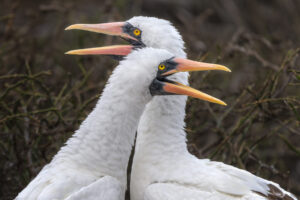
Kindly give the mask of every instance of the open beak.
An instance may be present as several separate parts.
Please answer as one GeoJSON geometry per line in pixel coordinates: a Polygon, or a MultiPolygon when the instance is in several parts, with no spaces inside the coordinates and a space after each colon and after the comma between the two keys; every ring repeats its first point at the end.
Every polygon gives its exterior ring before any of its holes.
{"type": "MultiPolygon", "coordinates": [[[[185,95],[200,99],[214,103],[226,106],[226,103],[214,97],[192,88],[183,84],[169,80],[165,77],[178,72],[213,70],[220,70],[224,71],[231,72],[231,70],[224,66],[216,64],[212,64],[194,61],[186,59],[180,58],[171,59],[172,66],[171,66],[162,72],[158,72],[157,78],[155,78],[150,86],[150,91],[152,95],[170,95],[174,94],[181,95],[185,95]]],[[[102,55],[123,56],[127,55],[137,47],[130,45],[113,45],[115,46],[110,46],[91,48],[74,50],[66,52],[66,54],[81,55],[102,55]]],[[[74,26],[79,26],[77,25],[71,25],[74,26]]]]}
{"type": "Polygon", "coordinates": [[[179,72],[195,71],[214,70],[220,70],[228,72],[232,71],[226,67],[221,65],[199,62],[181,58],[174,58],[170,60],[170,65],[162,72],[159,71],[156,79],[151,83],[150,90],[153,95],[166,95],[170,94],[185,95],[200,99],[214,103],[226,106],[226,103],[214,97],[209,95],[190,87],[174,81],[168,80],[166,77],[172,74],[179,72]]]}
{"type": "Polygon", "coordinates": [[[111,35],[119,36],[126,39],[126,38],[129,39],[137,41],[137,39],[133,37],[126,33],[124,33],[123,28],[125,24],[125,22],[111,22],[113,23],[109,23],[91,24],[76,24],[68,26],[65,30],[74,30],[72,29],[82,30],[100,33],[111,35]]]}

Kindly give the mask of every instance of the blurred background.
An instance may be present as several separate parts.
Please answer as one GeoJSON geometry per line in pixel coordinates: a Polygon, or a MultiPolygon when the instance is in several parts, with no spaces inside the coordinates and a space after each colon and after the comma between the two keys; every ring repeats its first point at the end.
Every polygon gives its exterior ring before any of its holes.
{"type": "Polygon", "coordinates": [[[0,0],[0,7],[0,177],[0,199],[13,199],[30,181],[52,157],[77,128],[94,106],[109,76],[117,63],[109,58],[100,56],[75,56],[63,55],[67,50],[124,43],[120,38],[82,31],[63,31],[66,26],[76,23],[99,23],[113,21],[124,21],[136,15],[153,16],[169,20],[177,27],[186,43],[186,50],[190,59],[221,63],[232,69],[232,73],[210,72],[191,73],[190,85],[228,102],[227,108],[190,98],[187,107],[186,126],[189,151],[198,157],[221,161],[249,171],[259,176],[276,182],[299,197],[300,193],[300,101],[300,0],[213,0],[92,0],[88,1],[72,0],[0,0]]]}

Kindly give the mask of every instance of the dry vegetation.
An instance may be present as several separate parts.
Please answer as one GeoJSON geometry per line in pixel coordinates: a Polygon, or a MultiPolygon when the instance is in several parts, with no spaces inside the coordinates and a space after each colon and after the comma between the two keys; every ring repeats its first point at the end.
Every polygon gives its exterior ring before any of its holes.
{"type": "Polygon", "coordinates": [[[49,0],[45,1],[33,0],[1,0],[0,13],[0,176],[0,199],[12,199],[39,171],[51,158],[76,129],[93,107],[108,77],[116,63],[105,57],[74,57],[63,55],[65,51],[77,48],[118,44],[123,41],[112,37],[77,31],[63,32],[65,26],[78,22],[93,23],[125,20],[135,15],[151,15],[171,20],[181,32],[185,41],[189,58],[224,64],[233,70],[231,74],[219,72],[195,73],[190,78],[192,86],[225,100],[228,104],[227,108],[190,99],[187,106],[187,126],[189,150],[200,158],[207,157],[246,169],[260,176],[277,182],[297,195],[300,195],[300,48],[300,0],[251,0],[239,1],[177,0],[123,0],[109,1],[49,0]]]}

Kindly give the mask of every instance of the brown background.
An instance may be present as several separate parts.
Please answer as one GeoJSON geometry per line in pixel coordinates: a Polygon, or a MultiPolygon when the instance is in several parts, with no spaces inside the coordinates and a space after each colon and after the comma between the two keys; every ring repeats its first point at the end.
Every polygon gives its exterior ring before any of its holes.
{"type": "Polygon", "coordinates": [[[64,55],[67,50],[86,47],[91,47],[124,43],[119,38],[81,31],[63,31],[66,26],[75,23],[96,23],[112,21],[123,21],[137,15],[155,16],[170,20],[179,30],[185,40],[188,57],[192,59],[221,63],[232,69],[233,73],[209,72],[193,73],[190,80],[192,86],[220,98],[229,104],[226,108],[190,98],[187,107],[187,127],[189,150],[200,158],[209,158],[227,163],[248,170],[257,175],[274,181],[296,194],[300,196],[300,88],[300,61],[299,57],[300,37],[300,0],[213,0],[120,0],[110,1],[48,0],[44,1],[38,0],[0,0],[0,185],[0,199],[13,199],[52,157],[77,128],[93,107],[106,81],[117,62],[105,57],[97,56],[76,57],[64,55]]]}

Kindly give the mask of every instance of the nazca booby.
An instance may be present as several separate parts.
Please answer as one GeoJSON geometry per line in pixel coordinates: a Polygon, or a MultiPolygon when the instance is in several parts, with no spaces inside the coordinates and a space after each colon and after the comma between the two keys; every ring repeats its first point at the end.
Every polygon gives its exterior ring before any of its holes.
{"type": "MultiPolygon", "coordinates": [[[[276,183],[263,179],[243,170],[225,164],[221,162],[215,162],[208,159],[199,159],[192,155],[187,151],[186,140],[186,134],[184,130],[185,124],[184,120],[185,114],[186,96],[175,97],[173,96],[165,96],[163,97],[154,97],[152,101],[147,105],[139,124],[135,152],[131,174],[131,186],[130,188],[131,200],[139,200],[143,199],[148,200],[179,200],[184,199],[188,200],[219,199],[296,199],[293,195],[283,189],[276,183]]],[[[69,26],[67,29],[77,29],[119,36],[130,42],[136,49],[145,46],[165,49],[177,56],[185,58],[184,43],[180,35],[170,22],[152,17],[145,17],[139,16],[131,19],[125,22],[119,22],[99,24],[77,24],[69,26]]],[[[188,73],[176,73],[169,78],[188,85],[188,73]]],[[[75,54],[103,54],[95,48],[71,52],[75,54]]],[[[119,56],[123,56],[130,52],[121,51],[119,56]]]]}
{"type": "MultiPolygon", "coordinates": [[[[196,68],[201,70],[202,66],[197,62],[175,57],[170,53],[165,50],[150,48],[143,48],[129,54],[125,60],[121,62],[110,77],[101,96],[93,110],[83,122],[80,127],[55,156],[51,162],[42,169],[42,170],[16,198],[18,200],[77,200],[81,199],[90,200],[98,199],[105,200],[121,200],[125,197],[127,165],[139,119],[147,103],[156,95],[162,95],[179,94],[192,96],[196,98],[209,98],[210,100],[220,104],[225,104],[222,101],[204,94],[194,89],[177,82],[170,81],[165,77],[178,71],[187,70],[196,68]],[[172,63],[175,67],[170,67],[165,63],[172,63]],[[189,64],[193,62],[192,66],[189,64]]],[[[106,47],[101,51],[105,54],[107,52],[119,53],[119,47],[113,46],[111,47],[106,47]]],[[[127,46],[128,50],[132,48],[131,46],[127,46]]]]}

